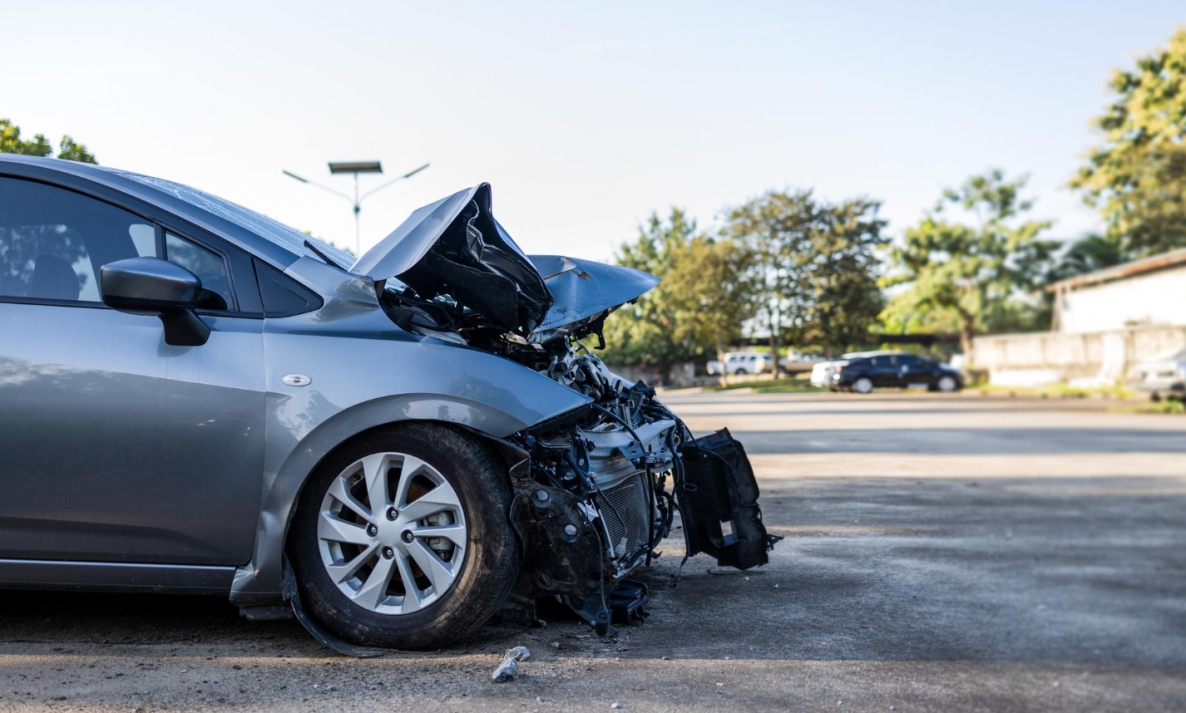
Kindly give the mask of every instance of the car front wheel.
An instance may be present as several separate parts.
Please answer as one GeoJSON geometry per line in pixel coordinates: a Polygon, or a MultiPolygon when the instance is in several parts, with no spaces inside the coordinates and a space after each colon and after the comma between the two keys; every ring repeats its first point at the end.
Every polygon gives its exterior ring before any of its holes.
{"type": "Polygon", "coordinates": [[[958,387],[958,384],[955,378],[949,375],[943,375],[937,380],[936,385],[937,391],[948,393],[956,391],[958,387]]]}
{"type": "Polygon", "coordinates": [[[873,383],[868,377],[859,377],[852,383],[852,390],[861,394],[870,394],[873,390],[873,383]]]}
{"type": "Polygon", "coordinates": [[[508,516],[511,496],[498,463],[473,437],[445,426],[414,424],[366,435],[331,455],[307,483],[292,524],[287,551],[296,576],[303,605],[322,624],[340,638],[357,645],[414,649],[439,647],[464,636],[492,617],[513,585],[519,569],[519,556],[508,516]]]}

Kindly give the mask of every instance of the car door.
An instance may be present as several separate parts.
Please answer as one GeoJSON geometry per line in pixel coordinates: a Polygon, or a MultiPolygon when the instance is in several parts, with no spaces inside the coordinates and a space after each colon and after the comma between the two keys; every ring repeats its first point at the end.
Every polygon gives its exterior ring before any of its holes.
{"type": "Polygon", "coordinates": [[[933,379],[930,368],[930,362],[912,355],[898,355],[898,360],[902,386],[907,386],[928,384],[933,379]]]}
{"type": "Polygon", "coordinates": [[[892,355],[880,355],[870,359],[869,375],[875,386],[880,387],[897,387],[902,386],[896,357],[892,355]]]}
{"type": "Polygon", "coordinates": [[[228,247],[166,230],[158,221],[58,186],[0,176],[0,454],[0,558],[194,564],[242,564],[250,559],[261,491],[265,402],[261,319],[241,313],[235,290],[258,290],[255,285],[236,285],[230,277],[228,247]],[[100,303],[99,268],[110,261],[137,256],[164,256],[204,276],[209,309],[198,312],[212,330],[208,342],[198,348],[165,345],[159,319],[116,312],[100,303]]]}

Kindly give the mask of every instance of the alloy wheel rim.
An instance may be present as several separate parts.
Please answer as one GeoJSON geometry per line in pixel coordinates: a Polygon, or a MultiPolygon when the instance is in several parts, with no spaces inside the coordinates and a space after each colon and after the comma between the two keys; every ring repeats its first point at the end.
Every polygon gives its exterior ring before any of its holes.
{"type": "Polygon", "coordinates": [[[318,549],[327,574],[341,592],[362,608],[381,614],[398,615],[414,613],[440,598],[455,583],[464,562],[468,533],[464,512],[455,488],[433,466],[412,455],[393,451],[369,455],[348,466],[333,480],[322,501],[317,518],[318,549]]]}
{"type": "Polygon", "coordinates": [[[939,384],[939,390],[947,392],[953,391],[955,386],[953,377],[945,376],[940,379],[939,384]]]}
{"type": "Polygon", "coordinates": [[[872,382],[866,378],[859,378],[854,385],[854,390],[861,394],[872,392],[872,382]]]}

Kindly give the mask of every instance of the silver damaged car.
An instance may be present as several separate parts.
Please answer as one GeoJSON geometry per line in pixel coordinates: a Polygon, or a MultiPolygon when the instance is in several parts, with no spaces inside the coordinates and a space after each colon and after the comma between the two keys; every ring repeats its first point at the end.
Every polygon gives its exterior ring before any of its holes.
{"type": "Polygon", "coordinates": [[[249,618],[296,616],[317,639],[340,652],[363,654],[377,647],[427,648],[457,640],[493,617],[531,622],[548,608],[573,612],[602,634],[646,615],[647,586],[628,577],[673,530],[683,536],[688,554],[707,553],[723,565],[744,569],[765,564],[775,540],[762,525],[757,486],[744,450],[725,430],[696,439],[645,383],[626,383],[597,358],[605,316],[656,286],[658,279],[640,271],[564,257],[524,255],[493,215],[490,185],[480,184],[423,207],[359,260],[234,203],[170,181],[54,159],[0,156],[0,587],[17,588],[207,593],[227,596],[249,618]]]}

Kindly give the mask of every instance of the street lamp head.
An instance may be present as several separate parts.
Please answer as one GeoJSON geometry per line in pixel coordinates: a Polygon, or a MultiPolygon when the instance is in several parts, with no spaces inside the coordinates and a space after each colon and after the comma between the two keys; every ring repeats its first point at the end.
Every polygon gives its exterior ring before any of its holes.
{"type": "Polygon", "coordinates": [[[382,173],[381,163],[378,161],[352,161],[350,162],[329,162],[328,166],[331,174],[349,174],[372,173],[382,173]]]}

